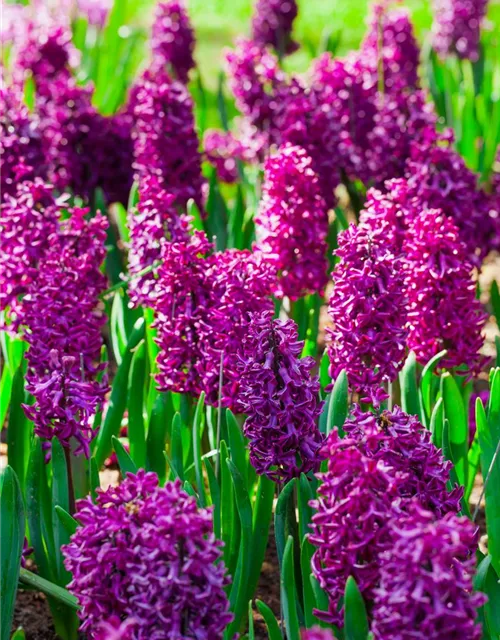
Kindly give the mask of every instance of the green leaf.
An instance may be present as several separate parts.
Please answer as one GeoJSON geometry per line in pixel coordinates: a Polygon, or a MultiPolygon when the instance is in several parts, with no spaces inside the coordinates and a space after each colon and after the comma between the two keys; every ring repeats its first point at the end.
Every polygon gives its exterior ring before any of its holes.
{"type": "Polygon", "coordinates": [[[220,444],[221,476],[221,517],[222,539],[224,543],[223,554],[224,552],[224,562],[231,574],[235,571],[231,557],[231,542],[235,540],[239,535],[239,522],[234,512],[235,508],[233,483],[231,479],[231,475],[227,465],[228,455],[227,445],[223,439],[220,444]]]}
{"type": "Polygon", "coordinates": [[[327,434],[331,432],[333,427],[337,427],[341,435],[343,434],[342,428],[347,417],[348,411],[348,381],[346,373],[343,369],[336,380],[332,391],[329,406],[327,425],[327,434]]]}
{"type": "Polygon", "coordinates": [[[19,578],[20,582],[33,588],[60,602],[66,606],[76,611],[79,609],[77,599],[67,590],[25,569],[21,568],[19,578]]]}
{"type": "Polygon", "coordinates": [[[112,445],[111,438],[113,435],[117,436],[119,432],[127,401],[127,384],[131,362],[133,355],[133,351],[144,337],[144,319],[140,318],[135,324],[131,335],[121,364],[118,369],[113,382],[109,403],[104,423],[99,433],[95,455],[96,464],[98,468],[102,467],[111,450],[112,445]]]}
{"type": "Polygon", "coordinates": [[[248,477],[247,469],[248,465],[246,455],[246,451],[245,442],[239,425],[233,413],[228,408],[226,411],[226,421],[228,432],[231,459],[242,476],[248,489],[247,477],[248,477]]]}
{"type": "Polygon", "coordinates": [[[314,591],[311,582],[311,560],[314,553],[314,548],[307,538],[304,538],[302,542],[300,557],[303,597],[305,622],[305,626],[309,628],[317,623],[317,620],[313,612],[316,607],[316,601],[314,591]]]}
{"type": "Polygon", "coordinates": [[[328,355],[326,349],[321,359],[320,366],[320,381],[322,389],[326,387],[331,383],[331,379],[329,373],[329,368],[330,364],[328,355]]]}
{"type": "Polygon", "coordinates": [[[20,627],[15,631],[11,637],[11,640],[25,640],[26,637],[25,634],[24,630],[20,627]]]}
{"type": "Polygon", "coordinates": [[[209,484],[211,501],[214,507],[213,512],[213,525],[214,533],[217,539],[221,539],[221,492],[220,487],[211,464],[206,458],[204,464],[209,484]]]}
{"type": "Polygon", "coordinates": [[[92,498],[95,499],[97,495],[96,490],[100,488],[100,480],[99,473],[95,459],[91,458],[90,460],[89,471],[90,478],[89,479],[90,489],[92,498]]]}
{"type": "Polygon", "coordinates": [[[52,467],[52,503],[54,511],[52,519],[54,530],[54,542],[55,542],[58,577],[57,581],[61,586],[67,584],[70,579],[70,575],[64,567],[62,554],[60,551],[61,546],[69,543],[69,536],[59,520],[55,511],[56,504],[60,506],[66,511],[70,513],[70,502],[68,480],[68,473],[65,454],[62,446],[57,438],[52,439],[52,453],[51,457],[52,467]]]}
{"type": "Polygon", "coordinates": [[[284,640],[280,630],[278,621],[275,616],[270,607],[260,600],[257,599],[256,602],[257,609],[264,619],[267,629],[269,640],[284,640]]]}
{"type": "Polygon", "coordinates": [[[198,401],[196,408],[193,425],[193,451],[195,468],[195,472],[197,488],[200,500],[200,505],[204,508],[207,504],[207,500],[202,469],[201,452],[201,439],[204,403],[205,401],[205,394],[202,392],[198,401]]]}
{"type": "Polygon", "coordinates": [[[345,609],[344,614],[344,628],[345,640],[367,640],[369,629],[365,604],[356,582],[352,576],[349,576],[346,583],[344,602],[345,609]]]}
{"type": "Polygon", "coordinates": [[[270,525],[272,517],[275,488],[275,484],[265,476],[259,476],[253,513],[252,546],[252,552],[251,569],[249,581],[249,592],[252,596],[257,586],[261,572],[262,565],[265,557],[268,542],[270,525]]]}
{"type": "Polygon", "coordinates": [[[253,614],[252,601],[250,598],[248,605],[248,623],[249,627],[248,636],[248,640],[255,640],[254,623],[253,618],[253,614]]]}
{"type": "Polygon", "coordinates": [[[490,299],[493,310],[498,328],[500,328],[500,293],[498,283],[494,280],[493,280],[490,291],[490,299]]]}
{"type": "Polygon", "coordinates": [[[172,423],[172,435],[170,451],[171,455],[171,463],[177,476],[182,480],[184,480],[184,474],[183,451],[181,430],[182,426],[180,413],[175,412],[172,423]]]}
{"type": "Polygon", "coordinates": [[[491,562],[492,560],[491,555],[486,555],[479,565],[474,581],[474,590],[483,592],[488,596],[488,600],[485,605],[479,609],[478,617],[483,627],[483,633],[488,632],[490,640],[494,640],[500,637],[500,609],[497,604],[500,602],[500,584],[499,579],[491,562]]]}
{"type": "Polygon", "coordinates": [[[279,566],[282,567],[283,556],[287,539],[292,529],[290,520],[294,515],[293,495],[296,482],[294,478],[287,483],[279,494],[275,511],[275,531],[276,543],[279,566]]]}
{"type": "Polygon", "coordinates": [[[10,406],[11,398],[12,384],[13,382],[10,370],[8,366],[4,366],[2,372],[0,380],[0,398],[3,400],[0,403],[0,430],[2,430],[6,424],[6,418],[10,406]]]}
{"type": "Polygon", "coordinates": [[[418,389],[417,382],[417,363],[415,354],[411,351],[407,358],[402,370],[399,375],[401,390],[401,399],[403,411],[409,414],[417,416],[422,422],[423,418],[421,412],[418,389]]]}
{"type": "Polygon", "coordinates": [[[164,455],[168,433],[168,425],[171,424],[173,413],[173,407],[170,393],[164,392],[160,392],[156,398],[151,413],[148,430],[147,441],[147,449],[148,469],[154,471],[158,476],[161,486],[165,482],[166,476],[166,468],[164,455]]]}
{"type": "Polygon", "coordinates": [[[130,456],[134,461],[138,468],[145,468],[146,464],[146,438],[144,420],[144,394],[146,367],[146,350],[144,341],[141,341],[135,349],[132,358],[128,387],[128,433],[130,448],[130,456]]]}
{"type": "Polygon", "coordinates": [[[112,443],[114,451],[115,451],[122,477],[125,477],[127,473],[137,474],[138,467],[133,460],[124,447],[120,440],[116,437],[112,435],[112,443]]]}
{"type": "Polygon", "coordinates": [[[1,539],[0,564],[0,602],[2,615],[1,640],[9,640],[16,597],[19,573],[24,540],[25,526],[25,517],[23,501],[20,485],[15,473],[11,467],[7,466],[2,476],[2,483],[0,495],[0,523],[1,539]]]}
{"type": "Polygon", "coordinates": [[[77,521],[64,509],[60,506],[56,504],[55,510],[60,522],[66,531],[69,537],[74,534],[79,525],[77,521]]]}
{"type": "Polygon", "coordinates": [[[447,371],[441,376],[441,392],[444,403],[444,413],[445,417],[449,422],[449,434],[452,457],[459,482],[464,487],[467,483],[467,463],[468,441],[468,430],[467,417],[461,393],[455,380],[447,371]]]}
{"type": "Polygon", "coordinates": [[[287,640],[300,640],[300,636],[299,621],[297,611],[297,599],[298,595],[295,586],[294,554],[293,549],[294,541],[292,536],[288,536],[284,551],[282,569],[280,579],[281,600],[283,609],[283,615],[285,624],[287,640]]]}
{"type": "Polygon", "coordinates": [[[444,408],[443,399],[439,398],[435,405],[431,415],[430,426],[432,441],[437,448],[442,448],[443,429],[444,421],[444,408]]]}
{"type": "Polygon", "coordinates": [[[24,378],[23,365],[21,364],[17,369],[13,378],[9,420],[7,434],[7,444],[8,462],[16,474],[21,488],[21,492],[24,492],[26,474],[29,457],[30,445],[33,426],[32,422],[26,418],[22,405],[25,401],[24,378]]]}
{"type": "Polygon", "coordinates": [[[431,400],[432,382],[434,374],[434,371],[439,361],[446,355],[447,351],[443,350],[430,359],[423,369],[422,374],[420,388],[421,389],[422,403],[426,414],[429,418],[431,415],[431,400]]]}

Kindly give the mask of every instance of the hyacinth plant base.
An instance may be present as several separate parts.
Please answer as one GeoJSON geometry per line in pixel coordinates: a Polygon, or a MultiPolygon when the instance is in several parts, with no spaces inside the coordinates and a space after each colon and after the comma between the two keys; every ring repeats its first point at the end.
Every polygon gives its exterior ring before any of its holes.
{"type": "Polygon", "coordinates": [[[256,0],[246,30],[220,55],[219,82],[205,74],[203,29],[195,29],[202,11],[181,0],[160,1],[152,7],[147,25],[139,1],[30,2],[3,7],[0,107],[0,335],[1,339],[0,640],[233,640],[498,640],[500,636],[500,72],[497,7],[482,0],[434,0],[431,29],[421,34],[406,7],[383,0],[370,5],[364,37],[354,50],[340,52],[339,25],[313,25],[313,37],[302,38],[300,18],[317,14],[304,1],[256,0]]]}

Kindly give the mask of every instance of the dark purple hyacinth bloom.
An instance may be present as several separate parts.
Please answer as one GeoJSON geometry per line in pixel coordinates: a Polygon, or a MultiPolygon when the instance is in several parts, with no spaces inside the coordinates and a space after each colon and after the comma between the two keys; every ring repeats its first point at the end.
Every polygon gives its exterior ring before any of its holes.
{"type": "Polygon", "coordinates": [[[486,318],[476,294],[476,284],[472,277],[472,265],[468,259],[465,245],[461,242],[456,225],[439,210],[425,209],[410,224],[405,249],[406,288],[408,299],[408,320],[409,324],[408,347],[414,351],[419,362],[425,364],[441,350],[446,349],[448,354],[438,363],[441,368],[450,369],[463,365],[469,374],[478,374],[486,360],[478,354],[485,340],[481,334],[486,318]]]}
{"type": "Polygon", "coordinates": [[[199,143],[195,128],[192,99],[184,85],[171,79],[167,72],[161,69],[150,69],[143,74],[134,88],[131,99],[135,121],[134,139],[135,159],[135,169],[138,176],[151,175],[156,176],[162,188],[175,196],[175,206],[185,207],[189,199],[193,199],[201,211],[203,211],[203,192],[204,181],[201,171],[201,155],[198,149],[199,143]]]}
{"type": "Polygon", "coordinates": [[[312,161],[304,149],[288,144],[278,150],[276,154],[268,159],[265,165],[262,200],[255,220],[256,228],[256,250],[262,252],[264,258],[279,275],[275,294],[280,297],[287,296],[292,299],[296,299],[309,293],[322,292],[327,282],[327,248],[328,220],[327,207],[321,195],[318,177],[312,167],[312,161]]]}
{"type": "Polygon", "coordinates": [[[375,232],[367,225],[352,226],[339,235],[339,247],[336,254],[340,259],[333,273],[334,288],[329,304],[329,313],[334,325],[328,331],[330,342],[328,349],[331,365],[329,370],[334,381],[343,369],[347,372],[351,389],[361,395],[362,400],[377,404],[387,396],[381,385],[394,380],[403,364],[405,356],[407,312],[402,259],[396,254],[388,241],[384,232],[389,226],[380,226],[375,232]]]}
{"type": "Polygon", "coordinates": [[[434,20],[432,27],[433,45],[437,53],[443,58],[451,54],[455,54],[460,58],[475,61],[479,60],[480,48],[481,24],[487,12],[488,0],[433,0],[434,20]]]}
{"type": "MultiPolygon", "coordinates": [[[[160,261],[163,245],[167,242],[185,241],[189,238],[190,219],[186,214],[180,213],[174,204],[175,196],[161,187],[157,177],[153,175],[145,176],[139,179],[139,201],[136,209],[131,210],[129,214],[130,243],[128,257],[130,275],[132,276],[160,261]]],[[[151,305],[157,293],[157,268],[146,274],[133,279],[128,287],[131,300],[135,304],[151,305]]]]}
{"type": "Polygon", "coordinates": [[[274,275],[261,257],[248,251],[231,250],[212,254],[213,247],[202,234],[198,234],[189,242],[166,243],[163,248],[162,263],[158,271],[157,296],[155,306],[157,340],[160,350],[158,357],[158,385],[160,389],[198,395],[204,390],[207,403],[216,406],[219,400],[219,382],[222,363],[222,405],[234,408],[238,390],[238,363],[237,352],[253,313],[273,308],[269,296],[274,275]]]}
{"type": "Polygon", "coordinates": [[[194,638],[219,639],[232,618],[227,597],[224,591],[229,582],[224,564],[220,560],[222,543],[214,537],[211,511],[197,507],[196,500],[183,491],[179,480],[159,488],[157,475],[140,470],[134,475],[129,473],[120,486],[98,491],[95,504],[90,497],[78,502],[75,517],[80,524],[68,545],[63,547],[66,568],[74,576],[67,588],[78,598],[82,620],[81,631],[91,634],[103,633],[103,624],[131,627],[134,640],[171,637],[180,640],[194,638]]]}
{"type": "Polygon", "coordinates": [[[105,288],[106,280],[99,268],[105,257],[106,219],[99,215],[88,221],[83,217],[89,211],[82,209],[72,209],[70,218],[62,222],[59,234],[51,239],[51,248],[39,262],[37,275],[23,301],[23,316],[24,336],[29,346],[26,356],[28,363],[27,390],[34,398],[34,405],[24,405],[26,414],[34,423],[35,433],[48,442],[56,436],[64,447],[69,447],[73,438],[78,444],[74,454],[82,453],[89,457],[89,443],[96,434],[92,427],[92,419],[107,393],[107,384],[101,375],[103,367],[100,363],[102,342],[101,329],[107,320],[99,304],[99,296],[105,288]]]}
{"type": "Polygon", "coordinates": [[[257,0],[254,9],[254,14],[252,20],[252,37],[253,41],[262,46],[271,46],[281,55],[293,53],[300,46],[292,39],[291,34],[294,20],[297,16],[298,11],[296,0],[257,0]]]}
{"type": "Polygon", "coordinates": [[[46,168],[38,124],[38,119],[32,116],[23,102],[22,90],[17,86],[3,86],[0,90],[0,188],[2,200],[5,200],[7,195],[12,195],[16,193],[17,183],[21,180],[32,179],[36,176],[45,177],[46,168]]]}
{"type": "Polygon", "coordinates": [[[406,414],[397,405],[393,411],[384,411],[379,415],[363,411],[355,405],[351,415],[342,428],[347,434],[345,439],[335,444],[341,450],[343,441],[348,448],[354,442],[359,450],[366,456],[382,462],[384,466],[392,468],[394,475],[400,474],[406,477],[399,485],[399,495],[403,498],[417,498],[421,505],[439,517],[447,513],[457,514],[460,510],[460,502],[464,488],[456,486],[450,492],[447,487],[450,480],[450,471],[452,464],[444,459],[442,452],[431,441],[431,434],[414,416],[406,414]]]}
{"type": "Polygon", "coordinates": [[[240,353],[238,404],[239,410],[248,415],[243,428],[245,436],[249,439],[250,459],[258,474],[264,474],[277,482],[285,482],[304,473],[317,469],[320,461],[319,451],[324,438],[316,425],[323,405],[319,400],[319,382],[317,377],[310,375],[315,363],[313,358],[299,358],[304,344],[298,340],[297,327],[292,320],[284,321],[272,319],[272,310],[264,313],[254,315],[243,340],[240,353]]]}
{"type": "Polygon", "coordinates": [[[219,180],[229,184],[237,182],[239,178],[238,163],[247,159],[247,154],[244,144],[232,133],[228,131],[221,131],[213,129],[205,130],[203,141],[203,146],[206,158],[216,170],[219,180]]]}
{"type": "Polygon", "coordinates": [[[393,504],[398,501],[399,488],[402,478],[380,460],[369,458],[361,453],[355,445],[346,446],[335,431],[330,434],[323,452],[328,455],[328,470],[319,476],[321,483],[318,490],[318,499],[310,504],[315,510],[312,520],[310,542],[317,547],[311,563],[313,573],[329,598],[328,612],[314,612],[319,618],[338,625],[343,626],[343,610],[340,606],[348,576],[353,576],[366,602],[370,602],[378,583],[380,566],[380,554],[390,547],[391,542],[388,524],[393,514],[393,504]]]}
{"type": "Polygon", "coordinates": [[[165,2],[159,2],[156,7],[154,22],[152,27],[151,42],[155,64],[168,65],[169,69],[178,80],[184,83],[188,81],[189,71],[196,65],[193,56],[195,44],[194,33],[190,23],[185,4],[183,0],[169,0],[165,2]]]}
{"type": "Polygon", "coordinates": [[[22,304],[19,298],[26,293],[38,274],[38,264],[51,247],[58,230],[58,222],[65,199],[56,200],[52,194],[52,186],[44,183],[40,178],[33,182],[24,181],[17,185],[17,192],[15,196],[7,195],[0,209],[0,309],[4,310],[9,307],[9,318],[13,321],[15,326],[22,321],[22,304]]]}
{"type": "Polygon", "coordinates": [[[477,623],[477,610],[486,600],[485,595],[473,592],[473,580],[476,566],[475,553],[477,549],[478,529],[467,517],[459,517],[449,514],[436,522],[435,515],[414,504],[407,518],[393,520],[390,525],[392,541],[390,548],[381,556],[380,583],[375,592],[372,631],[376,640],[385,640],[389,638],[396,640],[478,640],[483,637],[481,625],[477,623]]]}

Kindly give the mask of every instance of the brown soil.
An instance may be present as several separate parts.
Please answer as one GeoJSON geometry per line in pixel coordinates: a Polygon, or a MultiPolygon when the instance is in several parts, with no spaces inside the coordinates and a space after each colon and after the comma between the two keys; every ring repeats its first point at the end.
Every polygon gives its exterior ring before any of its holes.
{"type": "Polygon", "coordinates": [[[25,633],[26,640],[56,640],[57,638],[52,622],[51,615],[48,604],[44,595],[35,591],[18,590],[12,630],[13,632],[21,626],[25,633]]]}
{"type": "MultiPolygon", "coordinates": [[[[280,616],[280,582],[278,566],[278,560],[275,542],[274,531],[271,529],[267,549],[259,580],[254,598],[262,601],[270,607],[278,620],[280,616]]],[[[267,628],[262,617],[254,605],[254,620],[255,636],[256,640],[268,640],[267,628]]]]}

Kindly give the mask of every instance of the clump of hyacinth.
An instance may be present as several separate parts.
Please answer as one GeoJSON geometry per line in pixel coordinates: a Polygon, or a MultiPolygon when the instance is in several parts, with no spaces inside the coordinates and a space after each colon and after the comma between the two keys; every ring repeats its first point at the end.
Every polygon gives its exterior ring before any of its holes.
{"type": "Polygon", "coordinates": [[[384,0],[374,4],[370,19],[367,33],[361,45],[361,55],[365,63],[387,92],[400,91],[404,88],[416,88],[418,84],[418,71],[420,50],[416,40],[411,20],[408,11],[403,8],[389,9],[389,2],[384,0]]]}
{"type": "Polygon", "coordinates": [[[10,306],[9,317],[16,323],[22,319],[22,310],[19,298],[26,293],[38,274],[38,264],[53,244],[53,239],[58,230],[58,222],[64,202],[64,198],[57,200],[52,196],[52,186],[44,183],[40,178],[32,182],[19,182],[15,196],[7,195],[0,209],[0,309],[4,310],[10,306]]]}
{"type": "Polygon", "coordinates": [[[280,68],[277,58],[266,48],[250,40],[239,38],[234,49],[226,51],[226,70],[231,91],[235,98],[237,107],[240,111],[258,131],[267,133],[272,141],[274,132],[276,115],[281,107],[281,94],[286,88],[287,83],[286,76],[280,68]]]}
{"type": "Polygon", "coordinates": [[[165,2],[161,2],[157,5],[151,34],[153,55],[155,63],[167,65],[177,79],[184,83],[188,80],[189,71],[196,65],[193,56],[195,44],[194,33],[190,23],[185,4],[183,0],[169,0],[165,2]]]}
{"type": "Polygon", "coordinates": [[[333,632],[330,629],[317,626],[315,626],[308,629],[303,629],[301,632],[301,640],[334,640],[333,632]]]}
{"type": "Polygon", "coordinates": [[[96,150],[94,159],[97,163],[98,185],[102,190],[108,203],[119,202],[125,206],[127,205],[130,192],[133,182],[133,168],[134,154],[132,136],[132,119],[130,114],[120,112],[107,117],[96,116],[93,131],[89,132],[96,150]]]}
{"type": "Polygon", "coordinates": [[[406,264],[406,288],[408,299],[408,347],[415,352],[418,361],[424,364],[445,348],[448,354],[440,361],[440,366],[447,369],[463,366],[468,374],[475,374],[481,370],[485,360],[479,353],[484,341],[481,332],[486,320],[480,301],[476,299],[476,284],[471,275],[472,265],[468,259],[465,245],[461,242],[456,225],[439,210],[425,209],[409,225],[408,238],[404,251],[406,264]]]}
{"type": "MultiPolygon", "coordinates": [[[[160,261],[163,245],[167,242],[184,241],[188,239],[190,222],[189,216],[180,212],[174,205],[175,196],[161,187],[157,177],[153,175],[146,175],[139,180],[139,201],[136,209],[131,210],[129,217],[130,242],[128,256],[130,276],[134,276],[149,267],[160,261]]],[[[157,283],[157,267],[150,272],[133,278],[129,287],[130,298],[134,304],[150,304],[156,295],[157,283]]]]}
{"type": "Polygon", "coordinates": [[[379,404],[387,395],[381,385],[395,379],[404,361],[407,333],[406,327],[407,317],[402,261],[394,252],[381,228],[375,231],[364,224],[357,226],[352,225],[338,236],[339,247],[336,252],[339,260],[332,275],[334,287],[329,303],[329,313],[334,325],[328,331],[330,342],[328,348],[331,376],[334,381],[343,369],[347,372],[351,389],[360,394],[362,400],[379,404]]]}
{"type": "Polygon", "coordinates": [[[433,47],[442,58],[455,54],[460,58],[475,61],[479,60],[480,48],[481,24],[487,12],[488,0],[433,0],[434,19],[432,27],[433,47]]]}
{"type": "Polygon", "coordinates": [[[420,424],[416,416],[408,415],[396,406],[393,411],[384,411],[379,415],[369,412],[363,412],[359,407],[355,406],[350,417],[343,426],[347,438],[339,442],[334,438],[336,448],[341,449],[344,442],[348,448],[354,444],[367,457],[382,462],[384,466],[393,470],[394,475],[401,474],[405,478],[399,485],[399,494],[401,498],[416,498],[423,507],[440,516],[450,512],[455,514],[460,511],[460,501],[463,494],[463,488],[456,486],[449,491],[447,485],[450,480],[450,471],[452,464],[444,459],[442,452],[432,443],[430,432],[420,424]]]}
{"type": "Polygon", "coordinates": [[[467,167],[463,159],[451,146],[452,138],[449,134],[440,140],[440,144],[430,144],[426,141],[412,144],[410,155],[408,159],[405,172],[410,196],[415,198],[426,208],[438,209],[451,218],[458,229],[461,239],[466,245],[469,257],[478,266],[490,250],[500,248],[500,211],[495,210],[494,203],[478,185],[478,176],[467,167]]]}
{"type": "Polygon", "coordinates": [[[327,207],[321,195],[318,178],[312,167],[312,161],[304,149],[288,144],[267,160],[265,167],[262,198],[259,210],[255,219],[256,229],[256,248],[277,272],[279,276],[275,292],[278,297],[287,296],[293,300],[308,293],[322,292],[327,282],[327,244],[328,222],[327,207]]]}
{"type": "Polygon", "coordinates": [[[210,510],[198,508],[195,498],[183,492],[179,479],[159,488],[157,475],[140,470],[135,475],[130,473],[118,487],[111,487],[105,491],[98,489],[95,504],[90,497],[78,501],[75,517],[79,524],[68,545],[63,547],[65,568],[73,574],[68,588],[78,599],[82,624],[80,630],[93,636],[96,631],[103,634],[103,621],[118,628],[128,622],[134,638],[174,637],[180,640],[191,638],[222,638],[224,628],[233,620],[225,590],[229,582],[224,564],[220,561],[222,543],[213,535],[212,516],[210,510]]]}
{"type": "Polygon", "coordinates": [[[254,14],[252,20],[252,40],[258,44],[264,46],[271,46],[281,55],[293,53],[298,48],[298,44],[292,39],[291,34],[294,20],[297,16],[298,11],[296,0],[257,0],[254,9],[254,14]]]}
{"type": "Polygon", "coordinates": [[[163,188],[175,196],[175,205],[183,208],[191,197],[201,211],[203,209],[203,191],[204,181],[201,171],[201,156],[198,150],[198,139],[195,128],[193,113],[193,103],[189,93],[183,84],[174,80],[162,69],[150,69],[143,74],[133,91],[132,100],[135,123],[134,137],[135,169],[139,176],[148,175],[155,175],[163,188]]]}
{"type": "Polygon", "coordinates": [[[315,364],[313,357],[299,358],[304,344],[298,340],[297,326],[291,321],[272,320],[272,310],[264,313],[254,315],[243,339],[239,356],[238,381],[238,409],[247,415],[243,428],[245,436],[249,439],[250,460],[258,473],[279,482],[285,482],[304,473],[317,469],[320,461],[319,451],[324,438],[316,425],[323,405],[319,400],[319,380],[310,373],[315,364]]]}
{"type": "Polygon", "coordinates": [[[310,504],[315,510],[312,520],[310,542],[317,547],[311,562],[312,571],[329,600],[328,611],[314,611],[318,618],[342,626],[343,622],[343,610],[340,605],[348,577],[353,576],[367,603],[371,601],[379,580],[380,554],[390,548],[391,540],[388,524],[393,514],[394,505],[398,502],[399,488],[402,478],[382,461],[367,457],[354,445],[346,446],[335,431],[330,434],[323,453],[328,454],[327,471],[318,476],[321,483],[318,489],[318,499],[310,504]]]}
{"type": "Polygon", "coordinates": [[[21,180],[32,179],[36,176],[44,177],[46,168],[41,139],[37,119],[32,117],[23,101],[22,92],[18,86],[4,86],[0,90],[0,188],[2,200],[5,200],[7,195],[15,193],[17,183],[21,180]]]}
{"type": "Polygon", "coordinates": [[[473,591],[473,580],[475,572],[478,530],[468,518],[449,515],[436,521],[434,515],[415,504],[406,518],[391,522],[392,536],[392,545],[381,557],[380,583],[375,592],[372,631],[376,640],[384,640],[388,638],[437,640],[443,638],[454,640],[468,639],[475,640],[482,638],[482,630],[477,618],[477,610],[486,600],[485,595],[473,591]]]}
{"type": "Polygon", "coordinates": [[[107,393],[107,383],[102,377],[103,365],[99,365],[102,343],[101,329],[107,320],[99,304],[99,296],[105,288],[106,279],[100,271],[100,266],[105,257],[106,219],[99,215],[87,222],[83,216],[89,212],[83,209],[72,209],[70,218],[62,223],[60,235],[54,239],[51,249],[39,262],[37,276],[23,300],[23,315],[24,337],[29,346],[26,356],[28,363],[26,390],[34,397],[34,404],[24,406],[26,415],[34,422],[35,433],[48,442],[56,436],[64,447],[69,447],[73,438],[78,444],[74,454],[82,453],[89,457],[89,443],[96,434],[92,427],[92,419],[107,393]]]}
{"type": "Polygon", "coordinates": [[[158,385],[160,389],[195,395],[205,392],[207,404],[217,405],[219,401],[219,382],[222,368],[222,406],[234,406],[237,390],[237,353],[241,340],[251,319],[251,314],[272,308],[269,296],[274,275],[261,256],[246,251],[232,250],[213,254],[213,246],[203,234],[197,234],[188,242],[165,243],[162,252],[162,263],[158,270],[157,295],[154,305],[156,318],[157,340],[160,350],[158,357],[158,385]]]}
{"type": "Polygon", "coordinates": [[[213,129],[205,131],[203,139],[203,147],[207,159],[215,168],[219,179],[223,182],[231,184],[239,180],[238,162],[246,160],[247,154],[244,144],[232,133],[213,129]]]}

